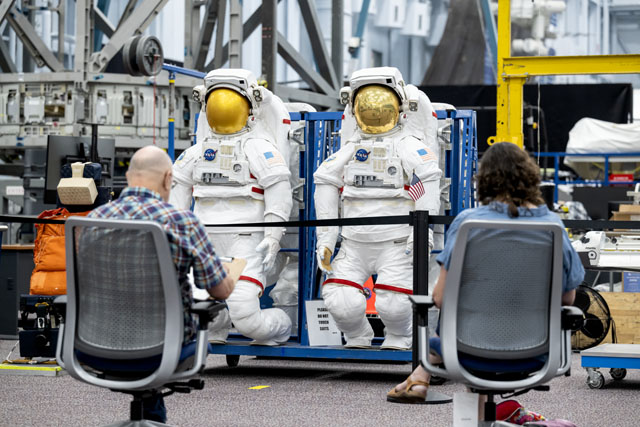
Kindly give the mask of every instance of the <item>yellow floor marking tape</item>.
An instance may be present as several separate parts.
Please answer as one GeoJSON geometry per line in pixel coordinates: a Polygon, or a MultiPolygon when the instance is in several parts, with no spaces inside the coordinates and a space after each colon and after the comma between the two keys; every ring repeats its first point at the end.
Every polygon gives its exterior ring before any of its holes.
{"type": "Polygon", "coordinates": [[[267,385],[261,385],[257,386],[249,387],[250,390],[258,390],[266,388],[268,388],[271,386],[267,385]]]}
{"type": "Polygon", "coordinates": [[[13,370],[20,370],[43,371],[60,371],[63,369],[59,366],[53,367],[42,367],[30,366],[18,365],[0,364],[0,369],[13,370]]]}

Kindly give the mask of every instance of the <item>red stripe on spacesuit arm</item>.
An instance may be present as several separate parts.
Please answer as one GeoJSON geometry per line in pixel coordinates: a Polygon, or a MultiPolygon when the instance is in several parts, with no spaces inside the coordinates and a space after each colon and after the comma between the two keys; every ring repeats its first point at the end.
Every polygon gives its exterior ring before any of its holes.
{"type": "Polygon", "coordinates": [[[409,289],[406,289],[389,285],[379,284],[376,283],[374,286],[374,292],[376,289],[392,291],[406,294],[411,295],[413,295],[413,291],[409,289]]]}
{"type": "Polygon", "coordinates": [[[323,286],[326,284],[331,284],[331,283],[344,285],[354,287],[362,291],[364,290],[362,286],[359,284],[355,282],[347,280],[341,279],[332,278],[328,279],[323,282],[323,286]]]}
{"type": "Polygon", "coordinates": [[[250,282],[260,287],[262,291],[264,291],[264,287],[261,282],[256,279],[253,278],[248,276],[241,275],[238,279],[238,281],[242,280],[250,282]]]}
{"type": "Polygon", "coordinates": [[[258,187],[253,187],[252,186],[251,191],[259,194],[264,194],[264,189],[256,188],[258,187]]]}

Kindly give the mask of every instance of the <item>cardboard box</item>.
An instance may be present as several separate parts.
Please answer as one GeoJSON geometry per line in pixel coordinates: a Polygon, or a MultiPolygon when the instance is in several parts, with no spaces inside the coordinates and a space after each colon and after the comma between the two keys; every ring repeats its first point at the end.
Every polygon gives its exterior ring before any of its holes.
{"type": "Polygon", "coordinates": [[[632,214],[636,214],[640,215],[640,205],[625,204],[621,204],[620,206],[619,204],[619,213],[632,214]]]}
{"type": "MultiPolygon", "coordinates": [[[[640,205],[623,204],[619,206],[619,210],[613,212],[613,216],[611,218],[612,221],[640,221],[640,205]]],[[[628,231],[628,229],[617,229],[614,231],[628,231]]]]}

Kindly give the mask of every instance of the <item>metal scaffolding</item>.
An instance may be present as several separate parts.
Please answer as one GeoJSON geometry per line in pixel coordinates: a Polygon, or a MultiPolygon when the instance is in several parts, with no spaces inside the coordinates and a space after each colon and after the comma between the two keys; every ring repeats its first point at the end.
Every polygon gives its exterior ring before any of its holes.
{"type": "MultiPolygon", "coordinates": [[[[266,0],[244,21],[241,0],[185,0],[184,67],[206,72],[227,65],[234,68],[242,68],[242,44],[258,27],[262,28],[262,80],[273,91],[287,101],[307,102],[323,109],[338,107],[337,94],[342,85],[343,29],[344,0],[332,0],[331,53],[327,47],[313,0],[298,0],[301,18],[312,47],[313,61],[308,61],[286,38],[278,29],[278,0],[266,0]],[[277,66],[279,56],[298,73],[307,89],[278,84],[277,66]],[[213,58],[207,62],[210,50],[213,50],[213,58]],[[225,23],[229,28],[225,35],[225,23]]],[[[97,0],[75,0],[75,55],[72,70],[64,66],[64,42],[67,0],[59,0],[55,8],[50,1],[47,7],[36,6],[36,0],[4,0],[0,5],[0,24],[6,20],[23,46],[23,73],[33,72],[36,67],[47,67],[54,73],[63,73],[60,80],[67,80],[69,72],[82,73],[78,82],[86,88],[86,81],[102,73],[131,37],[143,33],[169,0],[129,0],[117,22],[111,22],[97,0]],[[35,16],[44,11],[58,14],[58,46],[55,52],[42,40],[33,24],[35,16]],[[94,48],[103,35],[109,40],[98,50],[94,48]]],[[[4,41],[0,37],[0,66],[3,72],[15,73],[18,69],[4,41]]]]}

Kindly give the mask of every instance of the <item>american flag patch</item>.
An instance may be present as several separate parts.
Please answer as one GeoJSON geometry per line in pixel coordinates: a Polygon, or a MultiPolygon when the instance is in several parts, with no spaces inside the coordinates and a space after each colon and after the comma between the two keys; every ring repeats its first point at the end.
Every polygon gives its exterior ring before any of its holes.
{"type": "Polygon", "coordinates": [[[409,196],[415,201],[422,197],[425,193],[424,187],[421,181],[414,172],[412,178],[408,192],[409,196]]]}
{"type": "Polygon", "coordinates": [[[269,165],[273,165],[284,164],[284,161],[281,155],[277,152],[273,152],[269,151],[270,152],[264,152],[263,154],[269,165]]]}
{"type": "Polygon", "coordinates": [[[426,162],[432,160],[437,160],[435,156],[433,153],[425,148],[420,148],[422,149],[417,150],[418,156],[419,154],[423,162],[426,162]]]}

